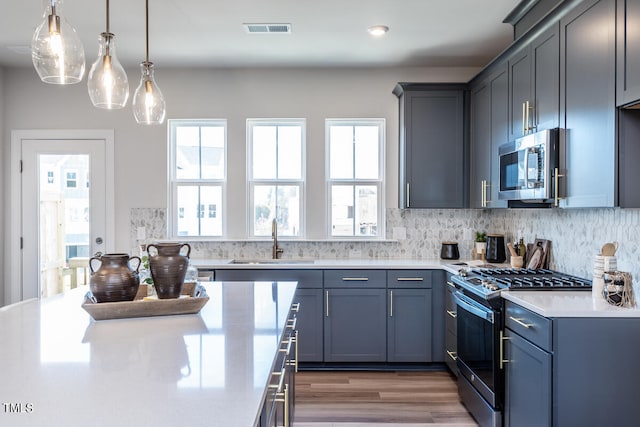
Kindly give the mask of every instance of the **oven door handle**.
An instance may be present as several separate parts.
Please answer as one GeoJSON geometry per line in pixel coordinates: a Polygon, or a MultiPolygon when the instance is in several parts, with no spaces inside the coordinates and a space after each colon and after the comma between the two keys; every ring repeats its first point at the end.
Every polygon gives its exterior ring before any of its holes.
{"type": "Polygon", "coordinates": [[[456,300],[456,304],[462,309],[471,313],[493,324],[494,322],[494,316],[493,311],[477,303],[459,291],[455,291],[454,294],[456,300]]]}

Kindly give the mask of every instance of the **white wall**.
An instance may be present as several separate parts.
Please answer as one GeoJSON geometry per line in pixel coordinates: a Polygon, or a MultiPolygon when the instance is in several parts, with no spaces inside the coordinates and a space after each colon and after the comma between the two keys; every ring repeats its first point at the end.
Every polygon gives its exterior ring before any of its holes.
{"type": "MultiPolygon", "coordinates": [[[[228,203],[229,213],[228,231],[231,238],[244,238],[246,202],[245,173],[245,118],[268,117],[301,117],[307,119],[307,193],[315,195],[307,199],[307,237],[320,238],[324,231],[324,118],[381,117],[386,119],[387,130],[386,171],[387,180],[386,203],[388,207],[397,207],[398,133],[398,101],[391,92],[397,82],[466,82],[478,72],[477,68],[298,69],[166,69],[156,63],[156,79],[167,100],[167,118],[228,118],[228,203]]],[[[93,108],[87,94],[85,81],[77,85],[63,87],[41,83],[33,69],[6,68],[4,73],[5,89],[1,103],[5,108],[3,161],[3,171],[8,171],[10,132],[19,129],[115,129],[115,202],[116,250],[129,252],[130,208],[166,208],[166,126],[147,127],[136,124],[130,107],[117,111],[106,111],[93,108]]],[[[138,82],[139,70],[131,68],[128,72],[132,95],[138,82]]],[[[6,178],[2,188],[2,200],[6,200],[10,183],[6,178]]]]}

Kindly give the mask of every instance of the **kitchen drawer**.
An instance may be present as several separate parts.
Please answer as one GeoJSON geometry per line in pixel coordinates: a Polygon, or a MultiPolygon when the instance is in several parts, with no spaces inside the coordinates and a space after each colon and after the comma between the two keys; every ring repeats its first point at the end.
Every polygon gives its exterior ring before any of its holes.
{"type": "Polygon", "coordinates": [[[322,288],[322,270],[292,269],[217,269],[215,272],[215,281],[294,281],[298,282],[298,288],[322,288]]]}
{"type": "Polygon", "coordinates": [[[389,288],[432,288],[432,270],[387,270],[387,284],[389,288]]]}
{"type": "Polygon", "coordinates": [[[386,270],[324,270],[324,287],[335,288],[386,288],[386,270]]]}
{"type": "Polygon", "coordinates": [[[506,301],[505,306],[505,326],[536,345],[547,351],[551,351],[552,345],[552,323],[551,319],[546,318],[516,304],[506,301]]]}

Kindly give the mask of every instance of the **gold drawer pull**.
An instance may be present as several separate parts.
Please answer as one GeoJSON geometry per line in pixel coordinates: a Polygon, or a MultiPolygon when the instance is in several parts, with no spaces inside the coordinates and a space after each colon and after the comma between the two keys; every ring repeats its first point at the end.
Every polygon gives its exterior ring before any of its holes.
{"type": "Polygon", "coordinates": [[[457,317],[457,313],[453,311],[447,310],[447,314],[451,316],[452,318],[456,318],[457,317]]]}
{"type": "Polygon", "coordinates": [[[400,282],[403,281],[423,281],[424,279],[425,278],[417,277],[400,277],[396,279],[396,280],[400,282]]]}
{"type": "Polygon", "coordinates": [[[296,317],[292,319],[288,319],[287,322],[286,328],[295,330],[297,325],[297,317],[296,317]]]}
{"type": "Polygon", "coordinates": [[[527,324],[522,321],[522,319],[515,318],[511,316],[509,318],[518,324],[522,326],[527,329],[531,328],[534,325],[530,324],[527,324]]]}
{"type": "Polygon", "coordinates": [[[343,277],[342,280],[345,281],[367,281],[370,280],[366,277],[343,277]]]}
{"type": "Polygon", "coordinates": [[[291,307],[292,311],[297,313],[298,312],[299,312],[300,307],[300,303],[293,303],[291,307]]]}
{"type": "Polygon", "coordinates": [[[457,354],[458,353],[447,350],[447,353],[452,360],[456,361],[457,359],[457,354]]]}

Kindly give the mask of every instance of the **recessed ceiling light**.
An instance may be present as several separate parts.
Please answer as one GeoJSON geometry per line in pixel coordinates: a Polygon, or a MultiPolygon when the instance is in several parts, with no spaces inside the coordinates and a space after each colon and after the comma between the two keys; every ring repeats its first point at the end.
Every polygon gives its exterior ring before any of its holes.
{"type": "Polygon", "coordinates": [[[389,27],[384,25],[376,25],[368,28],[367,30],[369,34],[375,37],[379,37],[384,35],[389,31],[389,27]]]}

